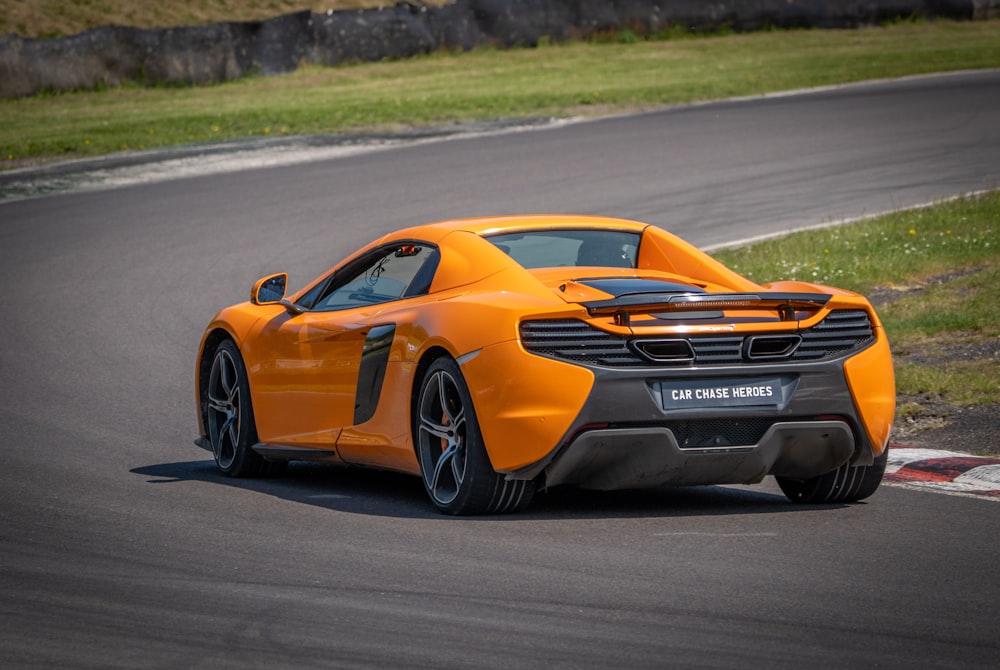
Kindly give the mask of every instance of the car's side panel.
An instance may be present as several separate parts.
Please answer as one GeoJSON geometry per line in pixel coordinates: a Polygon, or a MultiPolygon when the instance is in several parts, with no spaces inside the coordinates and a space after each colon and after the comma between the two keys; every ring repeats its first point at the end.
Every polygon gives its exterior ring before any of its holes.
{"type": "Polygon", "coordinates": [[[261,441],[308,447],[312,446],[328,448],[335,444],[339,429],[353,424],[359,365],[367,335],[366,326],[372,310],[368,308],[338,312],[310,312],[296,315],[282,309],[281,313],[258,323],[252,336],[247,338],[243,348],[254,401],[258,435],[261,441]]]}
{"type": "Polygon", "coordinates": [[[539,459],[557,446],[588,397],[594,374],[585,368],[526,354],[519,342],[518,324],[523,317],[552,318],[584,317],[585,311],[577,305],[561,303],[529,273],[518,267],[500,271],[477,283],[474,291],[464,292],[459,289],[426,304],[412,316],[413,332],[427,338],[416,350],[421,353],[438,346],[458,360],[469,387],[487,451],[494,469],[503,472],[511,472],[539,459]]]}
{"type": "Polygon", "coordinates": [[[878,338],[876,343],[845,362],[844,369],[846,378],[873,449],[873,456],[879,456],[887,446],[895,413],[896,396],[893,365],[888,341],[880,324],[875,328],[878,338]]]}
{"type": "Polygon", "coordinates": [[[590,394],[594,378],[593,372],[585,368],[532,355],[525,352],[518,341],[507,341],[484,349],[462,361],[462,372],[469,384],[485,444],[494,469],[503,472],[511,472],[537,461],[553,450],[563,438],[590,394]]]}
{"type": "Polygon", "coordinates": [[[413,446],[410,425],[411,390],[416,363],[390,360],[386,366],[384,381],[372,416],[362,424],[345,428],[341,432],[337,442],[337,448],[340,455],[346,462],[360,465],[384,468],[418,475],[420,471],[413,446]]]}
{"type": "MultiPolygon", "coordinates": [[[[372,317],[370,333],[391,326],[393,330],[393,337],[388,352],[381,388],[366,420],[342,429],[337,442],[337,448],[342,458],[349,463],[419,474],[419,468],[412,442],[410,415],[412,395],[415,385],[419,382],[415,377],[421,353],[427,349],[428,333],[426,319],[428,313],[443,312],[440,296],[427,295],[379,306],[379,313],[372,317]]],[[[457,355],[454,350],[448,349],[450,355],[457,355]]]]}
{"type": "Polygon", "coordinates": [[[204,424],[205,410],[203,406],[202,387],[205,382],[213,354],[212,348],[222,336],[232,339],[241,349],[248,334],[261,319],[285,311],[283,307],[269,306],[258,306],[245,302],[228,307],[219,312],[208,325],[199,346],[195,374],[195,389],[199,435],[206,436],[206,429],[204,424]]]}
{"type": "Polygon", "coordinates": [[[374,411],[368,421],[344,429],[338,440],[338,452],[348,462],[414,472],[419,472],[412,445],[410,409],[413,395],[419,387],[419,364],[430,351],[442,352],[459,361],[471,391],[487,448],[495,469],[510,471],[547,453],[558,443],[587,395],[593,374],[584,368],[529,355],[518,344],[518,322],[523,314],[535,312],[544,315],[579,314],[581,309],[568,305],[557,309],[546,289],[524,287],[528,294],[517,291],[519,281],[533,281],[526,272],[500,271],[477,285],[475,293],[457,289],[404,302],[383,305],[371,322],[373,327],[392,322],[396,329],[381,391],[374,411]]]}
{"type": "MultiPolygon", "coordinates": [[[[420,362],[429,350],[439,350],[454,358],[502,339],[516,337],[516,327],[507,325],[513,317],[509,311],[481,298],[479,293],[471,295],[460,288],[380,305],[370,321],[370,333],[392,325],[393,334],[380,391],[369,411],[354,425],[345,427],[337,441],[338,451],[344,460],[354,464],[385,468],[419,474],[419,468],[412,442],[411,421],[412,398],[421,380],[416,377],[420,362]]],[[[443,260],[450,254],[443,250],[443,260]]]]}

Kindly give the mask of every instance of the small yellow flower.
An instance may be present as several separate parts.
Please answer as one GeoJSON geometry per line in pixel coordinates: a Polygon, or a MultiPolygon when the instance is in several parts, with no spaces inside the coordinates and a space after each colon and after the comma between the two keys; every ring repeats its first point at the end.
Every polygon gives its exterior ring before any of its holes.
{"type": "Polygon", "coordinates": [[[825,248],[823,252],[824,254],[828,254],[830,253],[828,248],[825,248]]]}
{"type": "Polygon", "coordinates": [[[90,145],[90,141],[89,139],[85,139],[84,142],[85,145],[90,145]]]}
{"type": "Polygon", "coordinates": [[[215,125],[212,126],[212,131],[215,132],[219,132],[219,126],[215,125]]]}
{"type": "Polygon", "coordinates": [[[151,135],[151,136],[155,134],[155,129],[150,129],[149,131],[149,135],[151,135]]]}
{"type": "Polygon", "coordinates": [[[916,230],[914,229],[910,229],[909,232],[910,235],[914,235],[916,234],[916,230]]]}
{"type": "Polygon", "coordinates": [[[264,127],[263,130],[264,134],[269,134],[270,132],[270,127],[264,127]]]}
{"type": "Polygon", "coordinates": [[[946,231],[946,235],[951,235],[952,233],[953,232],[949,229],[947,230],[946,231]]]}

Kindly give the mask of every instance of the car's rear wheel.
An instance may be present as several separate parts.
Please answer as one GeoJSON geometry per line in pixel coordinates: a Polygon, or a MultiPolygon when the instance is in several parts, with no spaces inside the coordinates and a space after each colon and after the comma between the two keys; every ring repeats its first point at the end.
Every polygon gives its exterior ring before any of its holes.
{"type": "Polygon", "coordinates": [[[256,477],[278,475],[284,468],[286,463],[267,461],[251,448],[257,440],[253,411],[245,367],[239,350],[231,340],[222,340],[215,351],[205,391],[206,426],[216,464],[219,470],[227,475],[237,477],[256,477]]]}
{"type": "Polygon", "coordinates": [[[423,482],[431,501],[444,513],[466,515],[513,512],[527,507],[536,489],[533,481],[507,480],[493,469],[487,454],[469,391],[457,363],[450,358],[444,357],[433,361],[422,378],[414,418],[414,435],[423,482]]]}
{"type": "Polygon", "coordinates": [[[874,493],[882,481],[888,458],[888,448],[881,455],[876,457],[872,465],[862,466],[851,466],[846,464],[834,471],[814,478],[803,480],[775,477],[783,493],[793,502],[811,504],[855,502],[865,499],[874,493]]]}

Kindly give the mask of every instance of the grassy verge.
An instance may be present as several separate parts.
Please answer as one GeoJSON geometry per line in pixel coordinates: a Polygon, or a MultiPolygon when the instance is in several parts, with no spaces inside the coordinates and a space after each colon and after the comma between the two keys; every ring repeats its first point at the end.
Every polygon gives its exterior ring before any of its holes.
{"type": "Polygon", "coordinates": [[[996,300],[996,287],[1000,285],[1000,191],[982,196],[954,201],[924,209],[905,211],[854,224],[796,234],[714,254],[718,259],[759,283],[779,279],[795,279],[838,286],[872,296],[892,344],[899,393],[910,397],[933,393],[944,402],[962,407],[1000,402],[1000,361],[981,353],[992,351],[1000,332],[1000,312],[996,300]]]}
{"type": "Polygon", "coordinates": [[[628,43],[578,43],[499,52],[487,49],[457,54],[436,54],[411,60],[325,68],[311,67],[283,77],[248,79],[215,86],[180,88],[126,86],[114,89],[0,101],[0,166],[15,167],[37,160],[66,159],[129,150],[252,136],[346,132],[497,118],[594,114],[871,79],[959,69],[1000,67],[1000,21],[912,23],[849,31],[799,30],[628,43]]]}

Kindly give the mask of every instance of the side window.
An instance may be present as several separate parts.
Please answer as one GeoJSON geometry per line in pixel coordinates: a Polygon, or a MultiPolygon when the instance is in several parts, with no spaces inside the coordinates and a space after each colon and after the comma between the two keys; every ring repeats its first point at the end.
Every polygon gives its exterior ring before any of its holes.
{"type": "Polygon", "coordinates": [[[331,311],[355,308],[421,295],[428,292],[438,263],[439,253],[435,247],[408,242],[384,247],[337,272],[321,291],[310,309],[317,311],[331,311]]]}

